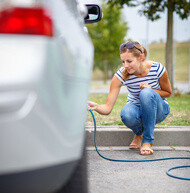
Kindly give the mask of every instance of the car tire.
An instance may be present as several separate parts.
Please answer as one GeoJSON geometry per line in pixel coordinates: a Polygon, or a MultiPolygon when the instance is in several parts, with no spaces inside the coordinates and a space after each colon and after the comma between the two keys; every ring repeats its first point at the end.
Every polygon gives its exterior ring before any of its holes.
{"type": "Polygon", "coordinates": [[[66,184],[58,193],[88,193],[87,175],[87,166],[86,155],[86,151],[84,147],[83,155],[81,159],[77,165],[69,180],[66,184]]]}

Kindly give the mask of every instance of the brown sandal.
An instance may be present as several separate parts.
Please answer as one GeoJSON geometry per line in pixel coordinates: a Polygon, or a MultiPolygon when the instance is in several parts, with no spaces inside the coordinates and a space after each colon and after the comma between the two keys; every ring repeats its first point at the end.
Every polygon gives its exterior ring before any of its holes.
{"type": "Polygon", "coordinates": [[[141,143],[143,136],[142,135],[140,136],[135,135],[132,142],[131,143],[129,147],[129,149],[140,149],[141,145],[141,143]],[[139,140],[139,139],[140,139],[141,140],[139,140]],[[140,144],[139,142],[140,141],[140,144]]]}
{"type": "Polygon", "coordinates": [[[140,149],[141,145],[134,144],[130,144],[129,149],[140,149]]]}
{"type": "Polygon", "coordinates": [[[153,149],[151,148],[153,145],[154,144],[144,143],[143,142],[142,148],[140,150],[140,155],[152,155],[153,153],[153,149]]]}

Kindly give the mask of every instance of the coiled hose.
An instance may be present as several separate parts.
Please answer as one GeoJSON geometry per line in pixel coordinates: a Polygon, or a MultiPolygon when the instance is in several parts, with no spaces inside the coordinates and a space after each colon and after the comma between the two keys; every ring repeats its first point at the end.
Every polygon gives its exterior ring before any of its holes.
{"type": "MultiPolygon", "coordinates": [[[[96,140],[96,122],[95,117],[91,109],[90,112],[93,118],[94,126],[94,142],[95,148],[100,157],[109,161],[122,162],[143,162],[160,161],[166,160],[179,159],[190,159],[190,157],[170,157],[155,159],[139,160],[126,160],[114,159],[108,158],[100,154],[100,153],[97,147],[96,140]]],[[[183,168],[190,167],[190,165],[181,165],[183,166],[178,166],[169,168],[166,172],[168,176],[179,179],[184,180],[190,180],[190,178],[181,177],[170,174],[169,171],[180,168],[183,168]]]]}

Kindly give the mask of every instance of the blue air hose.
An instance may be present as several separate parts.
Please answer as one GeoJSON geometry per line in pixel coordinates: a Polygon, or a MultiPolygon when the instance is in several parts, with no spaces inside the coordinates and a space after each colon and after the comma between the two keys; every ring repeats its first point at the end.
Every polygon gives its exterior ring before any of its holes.
{"type": "MultiPolygon", "coordinates": [[[[157,159],[153,159],[141,160],[127,160],[113,159],[105,157],[102,155],[100,153],[97,147],[96,140],[96,122],[95,117],[91,109],[90,112],[93,118],[94,124],[94,142],[95,148],[100,157],[109,161],[122,162],[143,162],[160,161],[164,160],[181,159],[190,159],[190,157],[169,157],[157,159]]],[[[190,165],[181,165],[183,166],[178,166],[170,168],[166,171],[167,175],[171,177],[183,180],[190,180],[190,178],[186,178],[173,175],[168,172],[174,169],[189,167],[190,167],[190,165]]]]}

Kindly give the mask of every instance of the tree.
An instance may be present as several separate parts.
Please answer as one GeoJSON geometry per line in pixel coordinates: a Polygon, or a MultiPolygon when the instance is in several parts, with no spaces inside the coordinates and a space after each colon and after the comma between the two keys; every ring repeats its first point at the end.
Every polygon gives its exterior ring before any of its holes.
{"type": "Polygon", "coordinates": [[[104,4],[102,6],[103,15],[103,19],[99,22],[92,25],[87,25],[89,33],[92,38],[93,43],[95,48],[95,68],[98,68],[104,72],[104,81],[105,83],[108,78],[108,70],[114,71],[117,66],[122,62],[120,62],[119,53],[119,47],[122,42],[123,42],[127,32],[127,24],[123,19],[121,9],[117,9],[116,7],[109,8],[108,5],[104,4]]]}
{"type": "Polygon", "coordinates": [[[179,15],[180,19],[187,19],[190,14],[190,2],[187,0],[145,0],[141,1],[135,0],[134,1],[130,0],[108,0],[108,3],[112,6],[117,5],[115,6],[119,6],[121,8],[125,4],[128,6],[136,6],[140,5],[143,7],[139,10],[140,14],[144,14],[149,20],[154,21],[158,19],[160,19],[160,13],[167,9],[167,39],[166,44],[165,59],[165,63],[168,73],[172,88],[174,87],[173,84],[174,83],[173,76],[173,14],[174,12],[179,15]]]}

